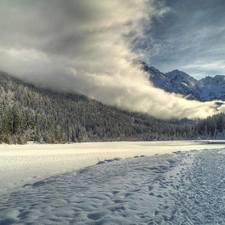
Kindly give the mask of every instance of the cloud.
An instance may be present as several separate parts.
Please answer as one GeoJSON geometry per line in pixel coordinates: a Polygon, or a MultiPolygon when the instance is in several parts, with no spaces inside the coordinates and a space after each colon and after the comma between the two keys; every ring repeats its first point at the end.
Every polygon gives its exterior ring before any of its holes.
{"type": "Polygon", "coordinates": [[[206,74],[208,73],[214,75],[225,75],[225,65],[223,60],[211,61],[200,59],[198,61],[197,59],[194,63],[183,66],[183,69],[190,72],[190,74],[195,74],[196,79],[197,78],[201,78],[202,76],[200,75],[204,74],[206,74]],[[221,74],[221,71],[224,71],[224,74],[221,74]],[[206,72],[207,70],[207,73],[206,72]]]}
{"type": "Polygon", "coordinates": [[[150,61],[149,62],[154,66],[164,72],[167,72],[176,69],[184,70],[184,71],[197,78],[202,78],[206,76],[212,76],[216,74],[225,74],[225,67],[219,67],[210,63],[214,63],[221,61],[225,64],[224,58],[225,36],[225,30],[224,25],[225,17],[224,13],[225,7],[225,2],[222,0],[215,1],[211,0],[198,1],[194,0],[185,1],[169,0],[165,0],[165,5],[171,9],[164,16],[161,20],[153,19],[152,28],[148,32],[151,40],[146,39],[145,44],[141,49],[145,46],[145,59],[150,61]],[[199,62],[201,62],[202,67],[195,71],[196,67],[191,66],[199,62]],[[151,52],[151,55],[146,54],[147,52],[151,52]]]}
{"type": "Polygon", "coordinates": [[[214,113],[214,102],[202,103],[195,101],[189,101],[178,95],[165,93],[165,92],[152,86],[148,80],[148,75],[133,64],[132,60],[141,56],[141,51],[135,51],[134,43],[144,40],[146,26],[150,29],[153,18],[161,18],[170,10],[159,2],[151,0],[131,0],[127,1],[117,0],[91,0],[70,0],[66,1],[60,0],[39,1],[19,0],[1,0],[0,5],[0,24],[2,32],[0,39],[0,68],[12,74],[38,85],[49,87],[61,91],[79,92],[109,105],[115,105],[124,109],[142,112],[161,118],[188,118],[205,117],[214,113]]]}

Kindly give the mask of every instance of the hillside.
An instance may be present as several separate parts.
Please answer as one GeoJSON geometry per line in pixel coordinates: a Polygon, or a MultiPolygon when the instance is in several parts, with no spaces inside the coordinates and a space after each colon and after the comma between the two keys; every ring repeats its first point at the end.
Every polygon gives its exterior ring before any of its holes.
{"type": "Polygon", "coordinates": [[[38,88],[32,85],[28,84],[5,73],[1,72],[0,77],[0,142],[11,143],[25,143],[28,141],[34,141],[42,143],[60,143],[73,142],[96,141],[133,140],[155,140],[182,139],[183,135],[187,133],[187,128],[179,124],[159,120],[155,118],[140,114],[123,111],[113,107],[107,106],[102,103],[79,94],[59,93],[42,88],[38,88]]]}
{"type": "Polygon", "coordinates": [[[138,113],[125,111],[117,108],[105,105],[95,100],[79,94],[64,93],[60,93],[43,88],[39,88],[24,82],[3,72],[0,72],[0,143],[7,143],[11,144],[16,143],[23,144],[29,141],[34,141],[40,143],[59,143],[105,141],[132,141],[171,140],[196,139],[198,138],[211,139],[225,138],[225,116],[223,113],[209,117],[203,120],[191,121],[186,119],[182,120],[174,120],[168,121],[162,120],[146,115],[138,113]]]}

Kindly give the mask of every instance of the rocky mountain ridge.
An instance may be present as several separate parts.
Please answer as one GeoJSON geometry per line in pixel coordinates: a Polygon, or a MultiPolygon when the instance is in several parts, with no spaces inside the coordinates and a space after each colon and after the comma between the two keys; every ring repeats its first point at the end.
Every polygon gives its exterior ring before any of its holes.
{"type": "Polygon", "coordinates": [[[213,77],[207,76],[199,80],[198,80],[193,77],[182,71],[176,70],[166,73],[162,73],[157,69],[151,66],[149,66],[145,63],[142,63],[143,70],[149,73],[149,80],[153,83],[155,87],[161,88],[167,92],[173,93],[180,94],[191,100],[198,100],[203,102],[207,101],[218,100],[225,100],[225,75],[216,75],[213,77]]]}

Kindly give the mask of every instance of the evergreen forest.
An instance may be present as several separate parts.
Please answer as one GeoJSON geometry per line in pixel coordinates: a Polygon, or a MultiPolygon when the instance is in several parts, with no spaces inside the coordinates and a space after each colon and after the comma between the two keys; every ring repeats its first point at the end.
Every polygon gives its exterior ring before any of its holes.
{"type": "Polygon", "coordinates": [[[225,115],[221,113],[203,120],[193,121],[165,121],[143,114],[124,111],[115,107],[105,105],[100,102],[77,93],[60,93],[44,88],[39,88],[25,82],[0,71],[0,143],[17,144],[23,144],[32,141],[39,143],[60,143],[104,141],[140,141],[163,140],[178,140],[202,138],[209,139],[224,138],[225,134],[225,115]]]}

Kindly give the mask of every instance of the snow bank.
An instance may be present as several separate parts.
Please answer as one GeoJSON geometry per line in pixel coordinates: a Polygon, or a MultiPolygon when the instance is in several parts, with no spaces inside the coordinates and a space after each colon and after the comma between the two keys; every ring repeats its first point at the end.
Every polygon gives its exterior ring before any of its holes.
{"type": "MultiPolygon", "coordinates": [[[[12,191],[28,183],[33,183],[39,180],[55,175],[79,169],[96,164],[99,161],[107,159],[111,159],[116,157],[125,158],[143,155],[148,156],[159,154],[171,153],[174,151],[185,151],[193,149],[199,149],[210,148],[210,145],[205,144],[199,144],[192,141],[172,141],[168,142],[129,142],[85,143],[67,144],[63,145],[61,144],[53,145],[49,144],[43,145],[36,144],[22,145],[0,145],[0,193],[12,191]]],[[[217,145],[217,147],[224,147],[224,145],[217,145]]]]}
{"type": "Polygon", "coordinates": [[[96,165],[84,168],[78,171],[71,172],[47,178],[43,180],[32,183],[25,184],[22,189],[11,193],[7,193],[0,195],[1,200],[0,211],[0,224],[47,224],[51,225],[60,224],[93,225],[108,224],[115,225],[146,224],[150,225],[157,224],[167,225],[190,224],[202,224],[206,225],[219,224],[225,224],[225,199],[224,195],[225,181],[224,175],[225,167],[225,160],[224,149],[221,150],[215,149],[214,150],[190,151],[188,152],[176,151],[171,154],[166,154],[156,155],[149,157],[135,157],[124,160],[124,159],[115,158],[111,160],[103,160],[96,165]]]}

